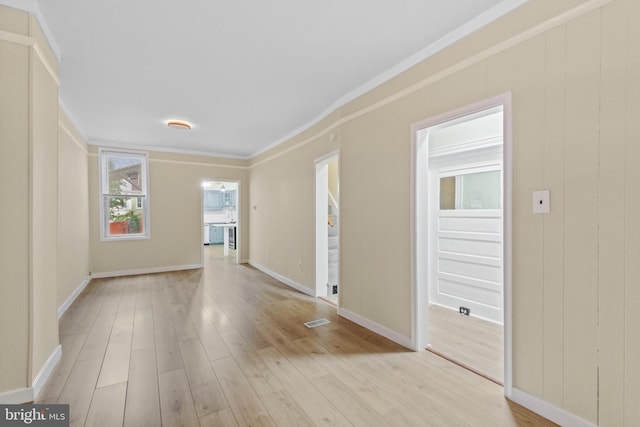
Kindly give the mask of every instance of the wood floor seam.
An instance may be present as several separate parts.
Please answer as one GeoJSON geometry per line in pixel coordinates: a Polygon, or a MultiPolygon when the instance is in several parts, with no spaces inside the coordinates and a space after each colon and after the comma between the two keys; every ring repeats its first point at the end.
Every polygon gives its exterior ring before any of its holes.
{"type": "Polygon", "coordinates": [[[249,266],[236,264],[216,246],[205,247],[205,267],[201,269],[92,280],[59,321],[63,355],[36,403],[65,403],[70,405],[70,426],[188,427],[257,425],[264,426],[448,426],[553,426],[551,422],[505,399],[503,388],[429,352],[414,353],[338,315],[337,307],[292,289],[249,266]],[[325,317],[330,323],[309,329],[303,323],[325,317]]]}

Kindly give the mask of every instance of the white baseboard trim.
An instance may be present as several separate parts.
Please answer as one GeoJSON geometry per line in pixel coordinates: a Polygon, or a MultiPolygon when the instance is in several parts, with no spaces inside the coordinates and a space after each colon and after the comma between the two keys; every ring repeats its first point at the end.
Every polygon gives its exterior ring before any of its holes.
{"type": "Polygon", "coordinates": [[[46,382],[53,371],[55,367],[60,360],[62,355],[62,346],[59,344],[49,357],[41,369],[33,382],[32,386],[33,394],[33,401],[37,398],[42,388],[46,382]]]}
{"type": "Polygon", "coordinates": [[[58,345],[41,368],[31,387],[18,389],[2,392],[0,394],[0,404],[20,404],[35,401],[41,390],[44,385],[53,371],[55,367],[60,360],[62,355],[62,349],[61,345],[58,345]]]}
{"type": "Polygon", "coordinates": [[[353,312],[343,308],[338,308],[338,315],[343,317],[392,341],[404,347],[413,350],[412,340],[390,329],[353,312]]]}
{"type": "Polygon", "coordinates": [[[510,395],[506,396],[511,400],[540,415],[562,426],[583,427],[596,427],[596,425],[564,410],[553,405],[541,399],[531,395],[516,388],[512,387],[510,395]]]}
{"type": "Polygon", "coordinates": [[[24,388],[13,390],[7,391],[0,393],[0,404],[20,404],[33,401],[33,390],[30,386],[29,388],[24,388]]]}
{"type": "Polygon", "coordinates": [[[72,293],[62,305],[58,309],[57,311],[58,321],[66,311],[91,281],[91,276],[87,276],[82,282],[72,293]]]}
{"type": "Polygon", "coordinates": [[[124,270],[105,272],[92,273],[91,278],[105,278],[127,276],[133,275],[148,274],[167,272],[195,269],[204,268],[203,264],[190,264],[188,265],[171,266],[163,267],[158,267],[124,270]]]}
{"type": "Polygon", "coordinates": [[[292,288],[300,292],[310,296],[315,297],[315,294],[313,290],[306,287],[305,286],[285,277],[277,273],[272,271],[265,267],[251,260],[248,260],[248,263],[252,266],[264,273],[283,283],[292,288]]]}

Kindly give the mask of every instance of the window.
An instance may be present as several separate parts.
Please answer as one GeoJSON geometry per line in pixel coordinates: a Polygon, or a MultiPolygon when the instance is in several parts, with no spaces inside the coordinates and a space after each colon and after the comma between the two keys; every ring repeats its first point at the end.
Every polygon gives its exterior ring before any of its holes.
{"type": "Polygon", "coordinates": [[[440,178],[440,210],[469,209],[501,209],[501,170],[490,170],[480,172],[461,174],[453,176],[445,176],[440,178]]]}
{"type": "Polygon", "coordinates": [[[101,236],[103,240],[117,240],[143,238],[149,238],[148,167],[147,153],[100,149],[99,154],[101,207],[101,236]]]}

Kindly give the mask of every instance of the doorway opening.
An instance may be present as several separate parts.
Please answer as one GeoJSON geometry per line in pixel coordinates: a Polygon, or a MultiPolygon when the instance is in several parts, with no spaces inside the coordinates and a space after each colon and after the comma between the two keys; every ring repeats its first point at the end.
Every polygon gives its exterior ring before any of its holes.
{"type": "Polygon", "coordinates": [[[511,240],[510,229],[510,95],[504,95],[414,125],[413,234],[412,257],[414,277],[414,343],[417,349],[427,349],[504,386],[506,394],[510,389],[510,285],[511,240]]]}
{"type": "Polygon", "coordinates": [[[231,259],[238,263],[239,259],[240,234],[239,223],[239,199],[239,181],[203,180],[202,185],[202,233],[203,261],[206,247],[208,253],[231,259]]]}
{"type": "Polygon", "coordinates": [[[316,199],[315,205],[316,211],[315,217],[316,221],[316,287],[315,292],[316,296],[338,306],[340,269],[339,260],[340,213],[339,200],[339,152],[334,152],[315,161],[315,169],[316,199]]]}

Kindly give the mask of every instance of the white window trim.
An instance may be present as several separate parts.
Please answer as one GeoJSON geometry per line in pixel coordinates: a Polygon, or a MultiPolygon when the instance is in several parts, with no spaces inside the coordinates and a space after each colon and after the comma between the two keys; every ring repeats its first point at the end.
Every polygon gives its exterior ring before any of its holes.
{"type": "Polygon", "coordinates": [[[98,148],[99,194],[100,236],[101,241],[145,240],[151,238],[150,213],[150,207],[149,198],[150,188],[148,168],[149,161],[148,152],[122,149],[98,148]],[[116,154],[138,158],[142,155],[143,159],[141,170],[146,189],[146,194],[144,195],[143,210],[144,214],[143,218],[144,232],[137,234],[126,234],[110,236],[107,232],[109,225],[107,218],[106,201],[103,188],[109,187],[108,178],[105,172],[107,169],[105,153],[116,154]]]}

